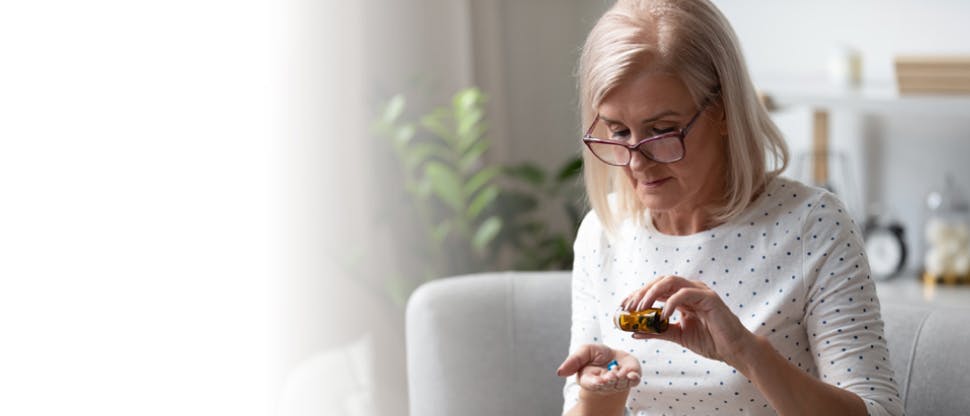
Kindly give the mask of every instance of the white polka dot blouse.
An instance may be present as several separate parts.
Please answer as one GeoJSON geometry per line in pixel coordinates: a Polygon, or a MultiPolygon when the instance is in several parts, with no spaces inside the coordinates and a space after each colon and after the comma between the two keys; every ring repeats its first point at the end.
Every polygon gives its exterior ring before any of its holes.
{"type": "MultiPolygon", "coordinates": [[[[600,343],[629,352],[640,360],[643,378],[628,396],[627,415],[768,415],[776,413],[749,380],[725,363],[707,359],[674,343],[660,340],[636,340],[613,326],[611,319],[623,298],[636,289],[657,277],[670,274],[704,282],[714,290],[749,330],[768,339],[776,350],[799,368],[832,385],[851,391],[862,398],[870,415],[902,415],[902,405],[888,357],[879,306],[859,230],[837,197],[826,191],[781,177],[771,180],[763,193],[733,220],[708,231],[683,237],[660,234],[649,221],[639,226],[628,220],[621,226],[616,241],[609,241],[595,214],[591,212],[583,219],[574,244],[575,258],[572,274],[572,318],[570,352],[587,343],[600,343]]],[[[564,386],[564,412],[575,406],[580,388],[572,375],[564,386]]]]}

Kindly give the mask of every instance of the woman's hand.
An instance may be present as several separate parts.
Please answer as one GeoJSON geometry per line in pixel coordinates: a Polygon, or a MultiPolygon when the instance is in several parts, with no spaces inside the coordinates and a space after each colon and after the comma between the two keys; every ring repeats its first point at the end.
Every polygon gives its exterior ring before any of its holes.
{"type": "Polygon", "coordinates": [[[578,384],[584,389],[595,394],[608,395],[625,392],[639,383],[641,367],[637,359],[628,353],[612,349],[602,344],[586,344],[578,348],[576,352],[566,358],[557,371],[559,377],[567,377],[573,374],[577,374],[578,384]],[[605,367],[613,360],[617,360],[618,365],[609,370],[605,367]]]}
{"type": "Polygon", "coordinates": [[[757,339],[740,321],[715,292],[702,282],[692,281],[676,276],[665,276],[650,283],[629,295],[622,303],[624,310],[635,311],[651,307],[655,301],[665,301],[661,318],[666,319],[676,310],[681,312],[679,323],[669,325],[667,330],[659,334],[647,334],[635,333],[633,337],[639,339],[662,339],[672,341],[705,357],[725,362],[737,368],[745,363],[744,354],[755,346],[757,339]]]}

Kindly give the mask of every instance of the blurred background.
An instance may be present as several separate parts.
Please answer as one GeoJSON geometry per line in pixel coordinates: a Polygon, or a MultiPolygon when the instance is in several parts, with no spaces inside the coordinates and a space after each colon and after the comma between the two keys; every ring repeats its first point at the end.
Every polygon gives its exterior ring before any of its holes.
{"type": "MultiPolygon", "coordinates": [[[[0,2],[0,392],[0,414],[205,414],[366,415],[407,413],[404,315],[407,298],[416,287],[431,280],[478,271],[569,269],[576,226],[587,209],[579,180],[580,125],[574,72],[583,38],[611,1],[489,0],[90,1],[0,2]]],[[[943,86],[902,82],[901,57],[932,67],[942,57],[967,60],[970,4],[960,0],[715,1],[736,28],[755,84],[766,96],[794,154],[786,175],[830,188],[845,199],[858,223],[895,230],[909,254],[898,268],[887,254],[893,279],[912,281],[926,270],[923,227],[940,209],[964,219],[959,203],[970,185],[970,98],[965,76],[943,86]]]]}

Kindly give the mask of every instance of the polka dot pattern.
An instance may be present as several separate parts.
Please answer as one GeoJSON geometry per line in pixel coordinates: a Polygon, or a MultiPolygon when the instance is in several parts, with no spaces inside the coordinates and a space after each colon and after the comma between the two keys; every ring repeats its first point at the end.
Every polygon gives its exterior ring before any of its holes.
{"type": "MultiPolygon", "coordinates": [[[[706,359],[676,344],[658,340],[636,340],[613,327],[611,316],[626,295],[657,277],[672,274],[703,282],[716,292],[749,330],[768,339],[779,353],[798,368],[828,383],[860,395],[870,415],[902,415],[902,404],[889,362],[877,300],[858,228],[834,194],[784,178],[776,178],[747,210],[731,222],[692,236],[670,236],[659,233],[649,224],[623,223],[615,241],[610,242],[593,212],[582,221],[574,246],[576,254],[573,271],[571,352],[585,343],[601,343],[629,352],[641,360],[643,379],[630,393],[626,413],[633,415],[730,414],[763,415],[776,414],[751,381],[725,363],[706,359]]],[[[579,389],[574,376],[567,379],[564,389],[564,412],[576,405],[579,389]]]]}

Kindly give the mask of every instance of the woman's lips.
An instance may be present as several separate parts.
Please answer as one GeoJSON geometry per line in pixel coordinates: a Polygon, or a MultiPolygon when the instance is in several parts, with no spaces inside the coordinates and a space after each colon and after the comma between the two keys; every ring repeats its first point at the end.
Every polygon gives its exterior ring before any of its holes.
{"type": "Polygon", "coordinates": [[[667,177],[658,180],[652,181],[646,182],[648,181],[640,182],[644,187],[645,187],[649,189],[653,189],[658,187],[662,185],[672,178],[671,177],[667,177]]]}

